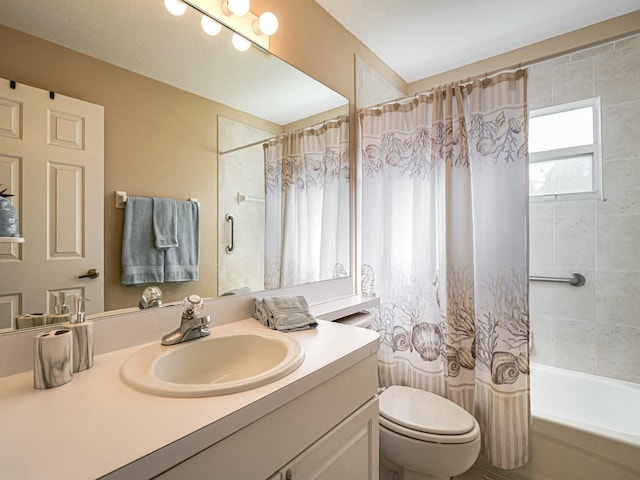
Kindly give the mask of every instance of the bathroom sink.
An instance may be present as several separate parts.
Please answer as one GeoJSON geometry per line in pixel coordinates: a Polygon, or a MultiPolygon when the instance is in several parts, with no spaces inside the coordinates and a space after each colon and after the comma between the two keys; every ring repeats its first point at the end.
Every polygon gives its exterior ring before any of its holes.
{"type": "Polygon", "coordinates": [[[294,338],[287,334],[271,330],[243,328],[245,329],[213,330],[212,335],[173,346],[162,346],[159,342],[142,348],[126,360],[121,369],[121,377],[124,382],[141,391],[162,396],[181,397],[199,397],[223,395],[247,390],[270,383],[287,375],[296,369],[304,360],[304,354],[301,344],[294,338]]]}

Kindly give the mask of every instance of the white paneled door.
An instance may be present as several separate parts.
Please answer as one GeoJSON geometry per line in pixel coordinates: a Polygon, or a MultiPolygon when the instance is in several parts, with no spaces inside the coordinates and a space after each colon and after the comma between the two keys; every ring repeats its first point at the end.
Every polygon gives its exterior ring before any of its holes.
{"type": "Polygon", "coordinates": [[[24,243],[0,243],[0,331],[15,327],[15,317],[21,313],[52,313],[60,292],[66,292],[69,305],[73,310],[73,295],[88,297],[87,312],[102,312],[104,304],[104,276],[79,278],[90,270],[103,271],[103,242],[104,107],[6,80],[0,78],[0,184],[15,196],[11,199],[18,210],[20,235],[24,238],[24,243]]]}

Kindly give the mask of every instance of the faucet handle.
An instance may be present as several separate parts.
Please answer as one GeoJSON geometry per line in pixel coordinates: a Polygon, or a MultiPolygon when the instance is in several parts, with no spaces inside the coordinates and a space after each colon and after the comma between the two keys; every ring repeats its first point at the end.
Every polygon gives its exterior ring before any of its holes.
{"type": "Polygon", "coordinates": [[[193,294],[186,297],[183,301],[183,317],[192,318],[197,317],[204,307],[204,303],[202,299],[199,295],[193,294]]]}

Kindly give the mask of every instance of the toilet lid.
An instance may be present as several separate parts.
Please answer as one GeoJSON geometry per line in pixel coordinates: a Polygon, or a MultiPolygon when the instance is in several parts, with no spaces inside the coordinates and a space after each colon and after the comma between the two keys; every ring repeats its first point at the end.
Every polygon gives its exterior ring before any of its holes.
{"type": "Polygon", "coordinates": [[[474,417],[461,407],[439,395],[413,388],[395,385],[387,388],[379,397],[379,403],[380,415],[393,423],[414,431],[440,435],[461,435],[471,432],[477,424],[474,417]]]}

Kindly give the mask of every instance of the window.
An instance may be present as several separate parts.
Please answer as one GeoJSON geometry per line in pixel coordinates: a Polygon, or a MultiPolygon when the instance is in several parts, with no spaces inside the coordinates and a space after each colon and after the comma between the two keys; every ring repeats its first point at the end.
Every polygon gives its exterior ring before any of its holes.
{"type": "Polygon", "coordinates": [[[600,98],[594,98],[532,111],[530,112],[529,129],[529,193],[532,201],[542,201],[562,199],[602,199],[601,178],[600,116],[600,98]]]}

